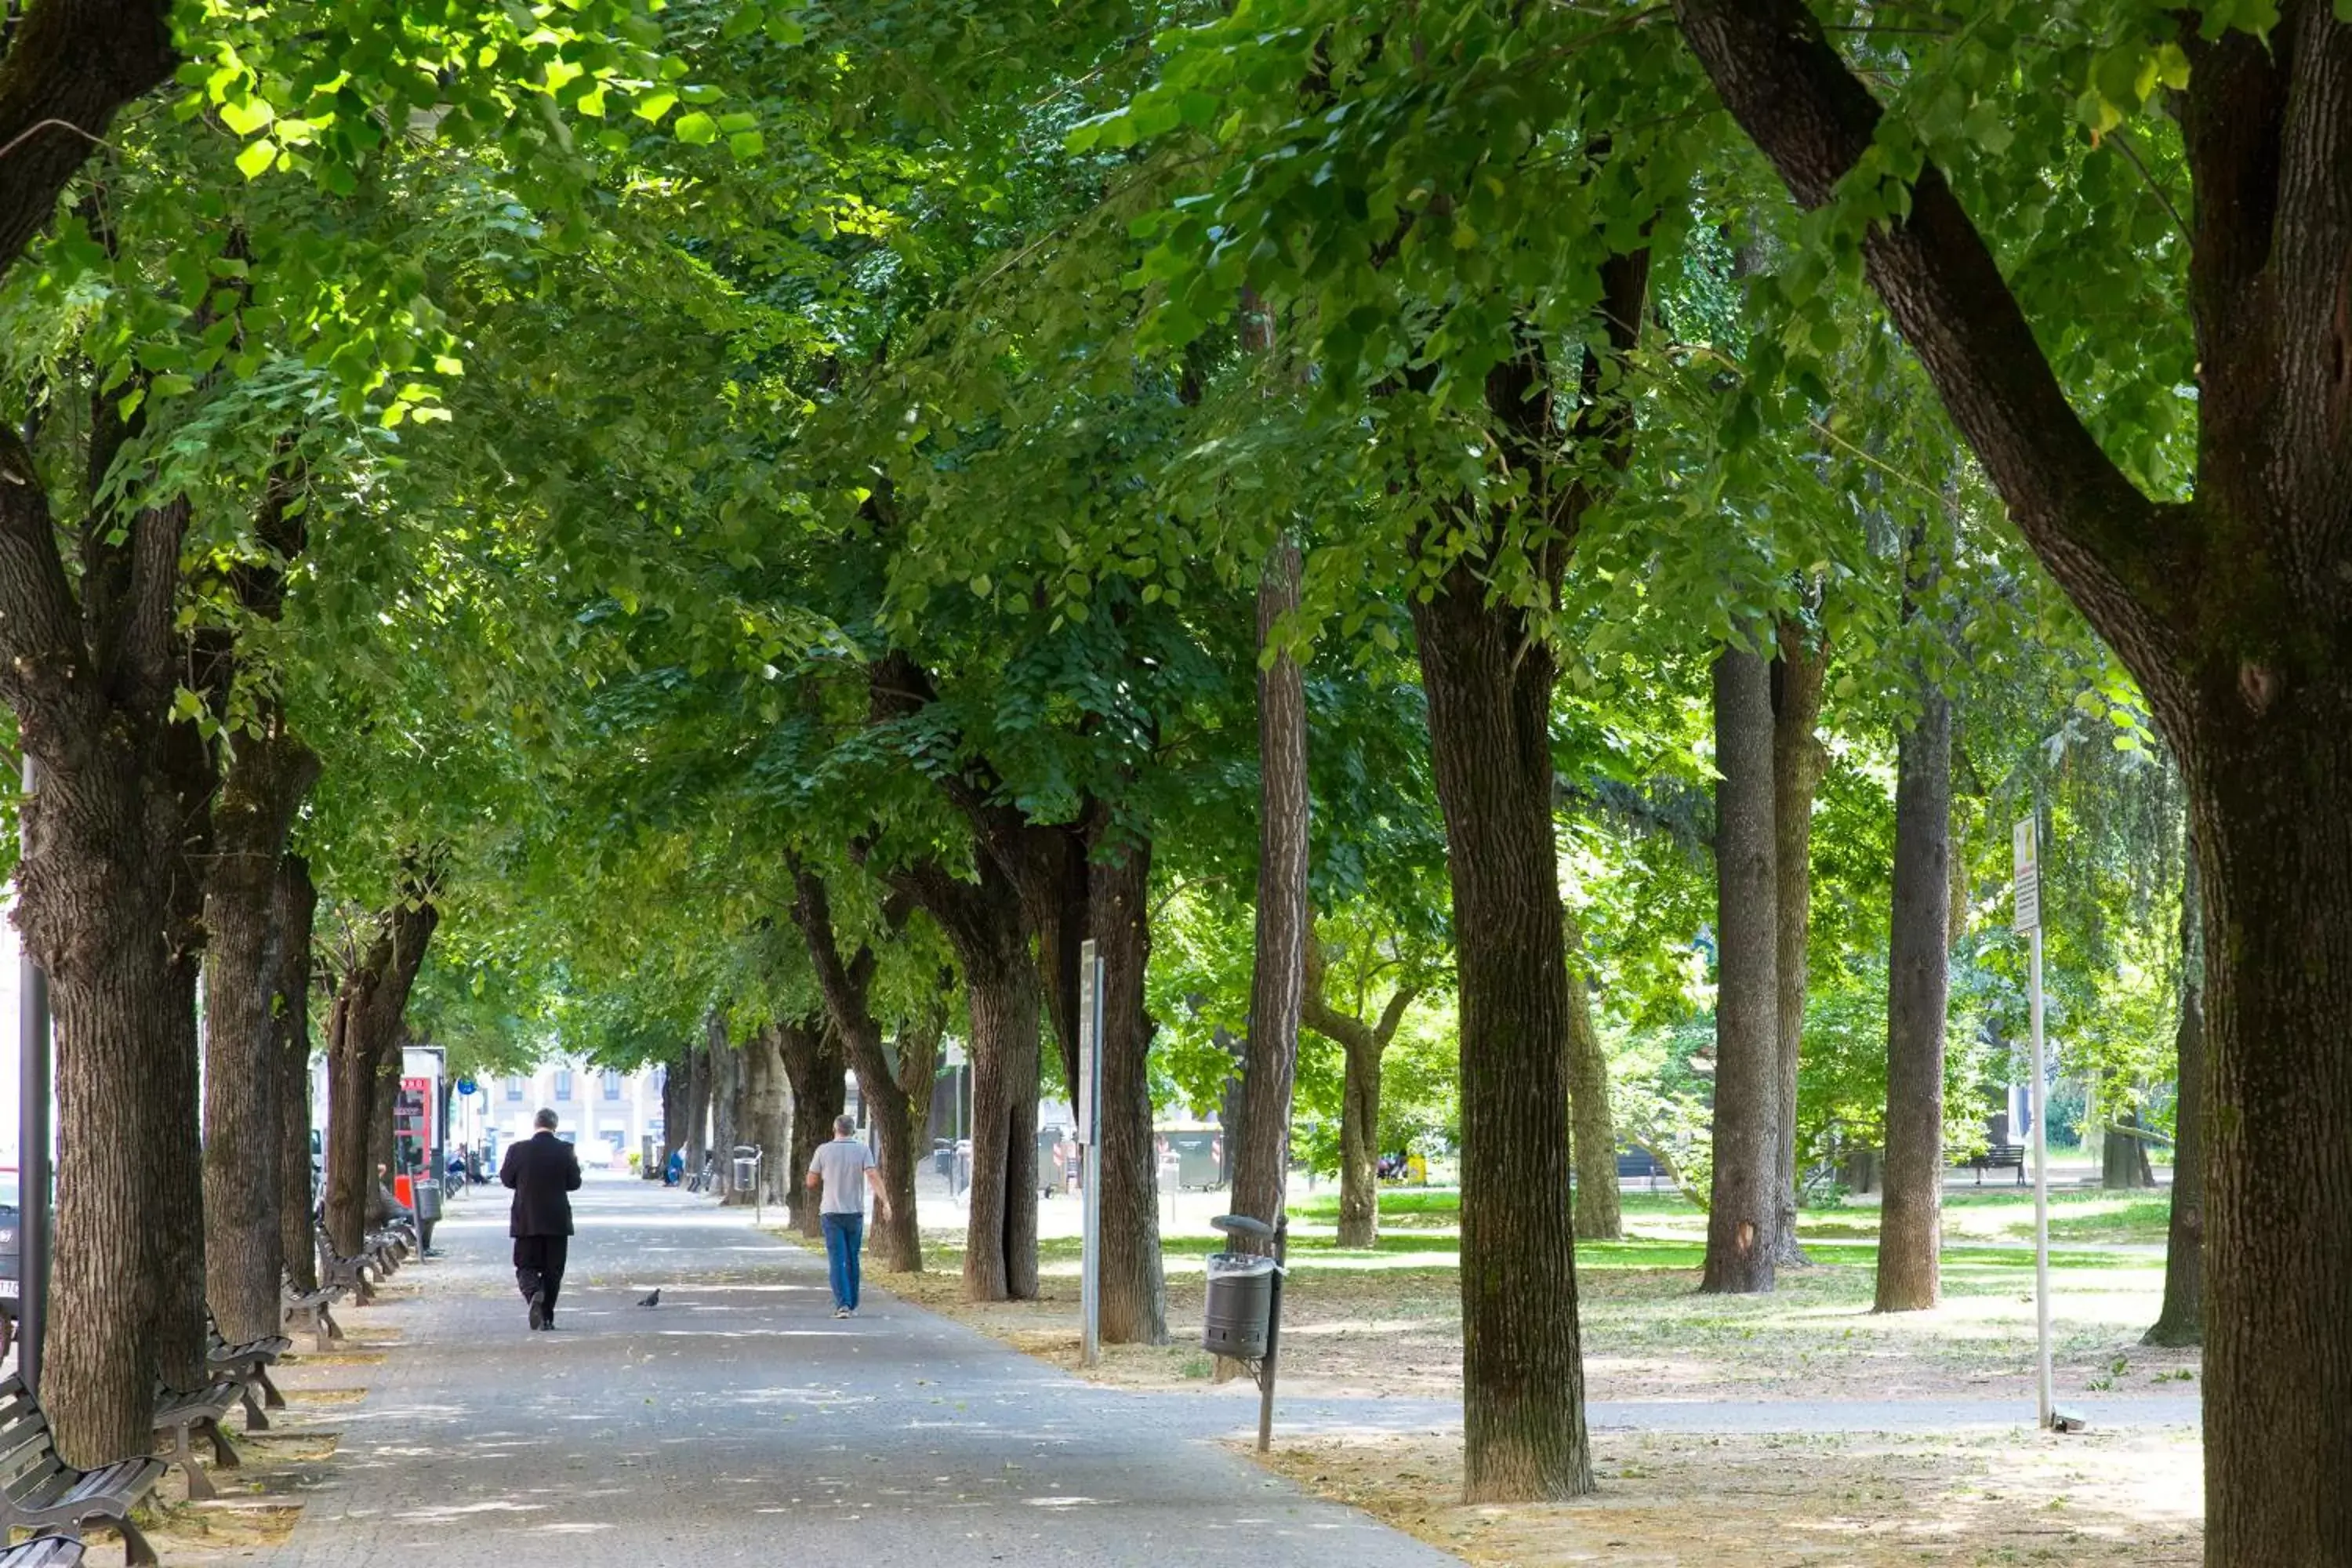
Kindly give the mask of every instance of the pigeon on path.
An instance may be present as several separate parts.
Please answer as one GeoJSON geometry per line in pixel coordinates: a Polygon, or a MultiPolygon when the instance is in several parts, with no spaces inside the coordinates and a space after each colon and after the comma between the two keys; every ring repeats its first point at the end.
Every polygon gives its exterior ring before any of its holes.
{"type": "Polygon", "coordinates": [[[657,1288],[647,1296],[636,1303],[640,1308],[657,1308],[660,1303],[661,1290],[657,1288]]]}

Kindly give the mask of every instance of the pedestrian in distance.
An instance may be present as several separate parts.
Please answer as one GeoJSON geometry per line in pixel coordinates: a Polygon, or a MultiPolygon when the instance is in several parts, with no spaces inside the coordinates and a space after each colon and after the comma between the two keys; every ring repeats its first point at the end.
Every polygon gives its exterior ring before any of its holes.
{"type": "Polygon", "coordinates": [[[502,1184],[514,1191],[509,1226],[518,1286],[528,1302],[529,1327],[534,1331],[553,1329],[555,1309],[567,1260],[569,1240],[574,1229],[569,1194],[581,1188],[583,1176],[574,1149],[554,1136],[559,1119],[551,1109],[541,1109],[534,1117],[535,1135],[509,1145],[499,1172],[502,1184]]]}
{"type": "Polygon", "coordinates": [[[826,1246],[836,1320],[854,1316],[860,1299],[864,1187],[872,1190],[877,1216],[887,1217],[890,1208],[870,1151],[855,1137],[856,1122],[845,1114],[835,1120],[835,1138],[817,1149],[804,1181],[809,1190],[821,1192],[820,1217],[826,1246]]]}

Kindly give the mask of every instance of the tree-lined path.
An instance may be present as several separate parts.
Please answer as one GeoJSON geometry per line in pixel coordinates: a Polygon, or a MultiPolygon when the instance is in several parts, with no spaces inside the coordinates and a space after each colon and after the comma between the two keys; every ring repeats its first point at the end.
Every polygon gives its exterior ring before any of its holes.
{"type": "Polygon", "coordinates": [[[794,1560],[1055,1563],[1238,1563],[1415,1568],[1451,1560],[1346,1509],[1308,1500],[1200,1436],[1202,1405],[1099,1391],[878,1293],[854,1322],[832,1321],[821,1258],[755,1231],[747,1214],[637,1183],[592,1179],[577,1198],[580,1227],[556,1334],[528,1333],[508,1267],[502,1194],[463,1200],[435,1238],[446,1256],[423,1273],[423,1295],[370,1316],[370,1323],[396,1320],[407,1342],[371,1374],[369,1397],[348,1415],[333,1487],[311,1501],[277,1568],[419,1561],[454,1568],[555,1555],[578,1567],[794,1560]],[[658,1309],[633,1305],[656,1284],[665,1290],[658,1309]]]}

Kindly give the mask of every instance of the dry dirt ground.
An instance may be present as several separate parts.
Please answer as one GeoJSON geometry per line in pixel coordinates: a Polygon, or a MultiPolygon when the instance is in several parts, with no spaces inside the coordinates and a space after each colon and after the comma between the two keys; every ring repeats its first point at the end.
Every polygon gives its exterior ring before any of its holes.
{"type": "MultiPolygon", "coordinates": [[[[1277,1444],[1273,1468],[1479,1564],[1781,1564],[2011,1563],[2194,1564],[2201,1552],[2200,1449],[2189,1428],[2049,1436],[2017,1433],[1598,1433],[1595,1498],[1569,1506],[1496,1509],[1462,1507],[1458,1426],[1422,1433],[1324,1436],[1277,1444]]],[[[2033,1403],[2032,1268],[1999,1215],[1961,1215],[1948,1229],[1945,1303],[1930,1312],[1880,1316],[1870,1311],[1874,1238],[1849,1215],[1808,1237],[1813,1265],[1784,1272],[1778,1293],[1759,1300],[1698,1296],[1696,1242],[1684,1215],[1631,1215],[1627,1243],[1580,1248],[1580,1291],[1590,1398],[1609,1401],[2009,1400],[2028,1422],[2033,1403]]],[[[1283,1387],[1299,1396],[1459,1397],[1458,1240],[1449,1226],[1426,1224],[1393,1227],[1372,1252],[1340,1252],[1310,1230],[1295,1247],[1285,1310],[1283,1387]]],[[[2161,1256],[2110,1241],[2055,1253],[2056,1385],[2062,1404],[2095,1409],[2099,1395],[2189,1392],[2200,1373],[2197,1352],[2148,1350],[2137,1339],[2161,1305],[2161,1256]]],[[[877,1284],[1057,1364],[1077,1371],[1077,1262],[1073,1244],[1046,1243],[1038,1301],[974,1305],[961,1300],[960,1236],[927,1233],[929,1273],[872,1277],[877,1284]]],[[[1134,1388],[1202,1387],[1213,1366],[1196,1346],[1207,1240],[1171,1238],[1166,1264],[1171,1346],[1108,1346],[1097,1380],[1134,1388]]]]}
{"type": "MultiPolygon", "coordinates": [[[[339,1443],[338,1420],[344,1410],[362,1398],[367,1370],[398,1351],[399,1330],[370,1324],[370,1310],[343,1308],[337,1312],[347,1337],[336,1351],[322,1354],[298,1348],[273,1373],[289,1407],[272,1413],[269,1432],[247,1433],[240,1411],[228,1421],[230,1439],[243,1462],[238,1468],[209,1471],[221,1496],[211,1502],[189,1500],[183,1474],[176,1467],[168,1471],[137,1517],[164,1563],[175,1567],[236,1563],[265,1556],[290,1535],[306,1495],[319,1489],[331,1470],[339,1443]]],[[[413,1279],[390,1281],[379,1294],[386,1303],[412,1298],[419,1287],[413,1279]]],[[[113,1545],[98,1546],[93,1541],[92,1563],[117,1561],[113,1545]]]]}
{"type": "Polygon", "coordinates": [[[1594,1440],[1597,1493],[1587,1500],[1548,1507],[1464,1507],[1458,1435],[1383,1436],[1276,1443],[1271,1467],[1313,1490],[1347,1501],[1474,1564],[1522,1568],[1598,1562],[1637,1568],[1738,1563],[1746,1568],[1893,1568],[1898,1564],[2175,1564],[2191,1568],[2202,1558],[2199,1449],[2189,1433],[1944,1437],[1871,1434],[1698,1436],[1601,1432],[1594,1440]]]}

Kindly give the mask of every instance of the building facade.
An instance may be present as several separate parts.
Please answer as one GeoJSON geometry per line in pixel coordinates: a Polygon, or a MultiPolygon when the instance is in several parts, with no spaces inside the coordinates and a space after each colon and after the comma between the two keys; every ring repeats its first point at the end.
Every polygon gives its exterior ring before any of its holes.
{"type": "Polygon", "coordinates": [[[583,1163],[625,1168],[629,1154],[640,1152],[647,1136],[658,1142],[664,1131],[663,1092],[664,1068],[647,1068],[625,1074],[566,1058],[556,1058],[541,1064],[534,1073],[480,1079],[473,1095],[459,1097],[452,1113],[456,1134],[476,1147],[488,1145],[494,1152],[509,1142],[531,1137],[533,1118],[541,1109],[553,1110],[559,1119],[558,1136],[576,1145],[583,1163]]]}

